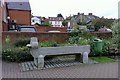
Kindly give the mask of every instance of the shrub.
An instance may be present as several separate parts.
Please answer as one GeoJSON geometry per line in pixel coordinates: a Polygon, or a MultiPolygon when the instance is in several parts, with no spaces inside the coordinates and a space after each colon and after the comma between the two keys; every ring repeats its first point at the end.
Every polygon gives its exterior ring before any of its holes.
{"type": "Polygon", "coordinates": [[[14,45],[17,47],[21,47],[25,46],[30,43],[30,39],[18,39],[15,43],[14,45]]]}
{"type": "Polygon", "coordinates": [[[67,42],[71,44],[82,45],[86,45],[90,44],[90,39],[88,39],[81,37],[78,36],[74,37],[70,37],[67,42]]]}
{"type": "Polygon", "coordinates": [[[57,47],[58,45],[58,43],[53,41],[48,41],[50,42],[46,41],[48,42],[42,42],[39,44],[41,48],[42,47],[57,47]]]}
{"type": "Polygon", "coordinates": [[[77,44],[79,39],[79,36],[75,36],[77,37],[70,37],[67,42],[71,44],[77,44]]]}
{"type": "Polygon", "coordinates": [[[112,38],[108,38],[110,39],[103,39],[103,45],[104,43],[103,48],[103,55],[106,55],[108,52],[108,48],[113,45],[112,38]]]}
{"type": "Polygon", "coordinates": [[[14,62],[18,62],[29,61],[33,60],[33,58],[31,54],[30,53],[29,49],[26,47],[17,47],[13,48],[9,48],[5,49],[5,47],[2,51],[2,59],[6,61],[14,62]]]}
{"type": "MultiPolygon", "coordinates": [[[[117,23],[113,23],[112,28],[112,35],[113,43],[119,45],[120,45],[120,36],[119,38],[120,30],[120,25],[119,27],[120,23],[120,22],[115,22],[117,23]]],[[[119,47],[119,46],[118,45],[118,47],[119,47]]]]}
{"type": "Polygon", "coordinates": [[[78,44],[81,45],[89,45],[90,43],[90,39],[87,39],[80,37],[78,41],[79,41],[78,44]]]}

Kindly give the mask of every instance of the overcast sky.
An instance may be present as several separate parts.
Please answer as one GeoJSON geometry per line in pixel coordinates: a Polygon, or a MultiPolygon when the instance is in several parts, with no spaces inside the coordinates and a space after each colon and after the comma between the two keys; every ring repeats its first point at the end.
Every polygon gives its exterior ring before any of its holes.
{"type": "Polygon", "coordinates": [[[61,13],[64,17],[75,14],[79,13],[78,12],[86,14],[91,13],[92,13],[97,16],[101,17],[104,16],[106,18],[117,18],[118,16],[118,3],[120,0],[29,0],[30,2],[31,7],[33,15],[36,16],[40,16],[44,17],[43,16],[47,18],[47,17],[51,16],[49,17],[56,17],[57,15],[57,14],[61,13]]]}

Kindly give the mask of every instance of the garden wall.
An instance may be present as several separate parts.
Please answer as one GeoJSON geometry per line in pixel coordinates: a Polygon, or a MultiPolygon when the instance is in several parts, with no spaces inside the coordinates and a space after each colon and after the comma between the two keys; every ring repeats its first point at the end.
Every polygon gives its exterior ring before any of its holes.
{"type": "Polygon", "coordinates": [[[107,38],[112,38],[112,32],[92,32],[89,34],[91,34],[98,37],[102,39],[102,38],[106,39],[107,38]]]}
{"type": "Polygon", "coordinates": [[[39,32],[46,32],[54,30],[53,31],[55,30],[56,32],[56,30],[62,32],[67,32],[67,29],[64,27],[53,27],[43,26],[39,26],[35,25],[36,30],[39,32]]]}
{"type": "MultiPolygon", "coordinates": [[[[2,42],[4,46],[7,35],[8,36],[10,36],[11,43],[14,43],[17,39],[22,38],[28,38],[33,37],[37,37],[39,41],[43,42],[44,41],[55,41],[61,43],[65,42],[69,37],[69,33],[53,33],[43,32],[45,33],[39,32],[34,33],[36,32],[2,32],[2,42]]],[[[101,32],[103,33],[97,32],[93,32],[89,34],[91,34],[99,37],[100,38],[108,38],[112,36],[112,33],[106,32],[101,32]]]]}
{"type": "Polygon", "coordinates": [[[17,39],[22,38],[24,38],[37,37],[40,43],[41,40],[41,42],[46,41],[55,41],[61,43],[65,42],[68,38],[69,36],[69,34],[67,33],[45,33],[35,32],[37,33],[33,32],[2,32],[2,42],[4,46],[6,38],[8,35],[10,38],[11,43],[14,43],[17,39]]]}

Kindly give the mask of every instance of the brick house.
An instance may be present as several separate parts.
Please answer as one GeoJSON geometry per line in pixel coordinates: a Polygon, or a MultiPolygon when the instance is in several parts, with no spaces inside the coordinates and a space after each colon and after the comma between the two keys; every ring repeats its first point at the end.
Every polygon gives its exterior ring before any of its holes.
{"type": "Polygon", "coordinates": [[[7,12],[5,2],[5,0],[1,0],[0,3],[0,13],[1,11],[0,16],[0,31],[3,31],[4,30],[2,26],[5,26],[3,27],[7,28],[7,18],[6,20],[7,16],[7,12]]]}
{"type": "Polygon", "coordinates": [[[12,23],[15,23],[17,25],[31,25],[31,8],[28,0],[27,1],[25,0],[25,2],[6,2],[7,9],[8,11],[8,15],[7,15],[9,18],[9,23],[10,27],[9,30],[14,28],[12,25],[12,23]]]}

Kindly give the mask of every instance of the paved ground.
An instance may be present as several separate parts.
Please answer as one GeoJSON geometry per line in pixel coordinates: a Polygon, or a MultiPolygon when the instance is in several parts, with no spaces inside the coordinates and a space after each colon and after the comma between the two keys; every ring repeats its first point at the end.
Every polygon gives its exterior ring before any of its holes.
{"type": "Polygon", "coordinates": [[[3,78],[118,78],[118,64],[117,62],[113,63],[103,64],[86,64],[86,65],[84,64],[76,66],[65,67],[61,68],[48,69],[42,70],[37,70],[25,72],[20,72],[20,68],[18,64],[19,63],[11,63],[3,62],[2,65],[3,68],[2,71],[3,78]]]}

